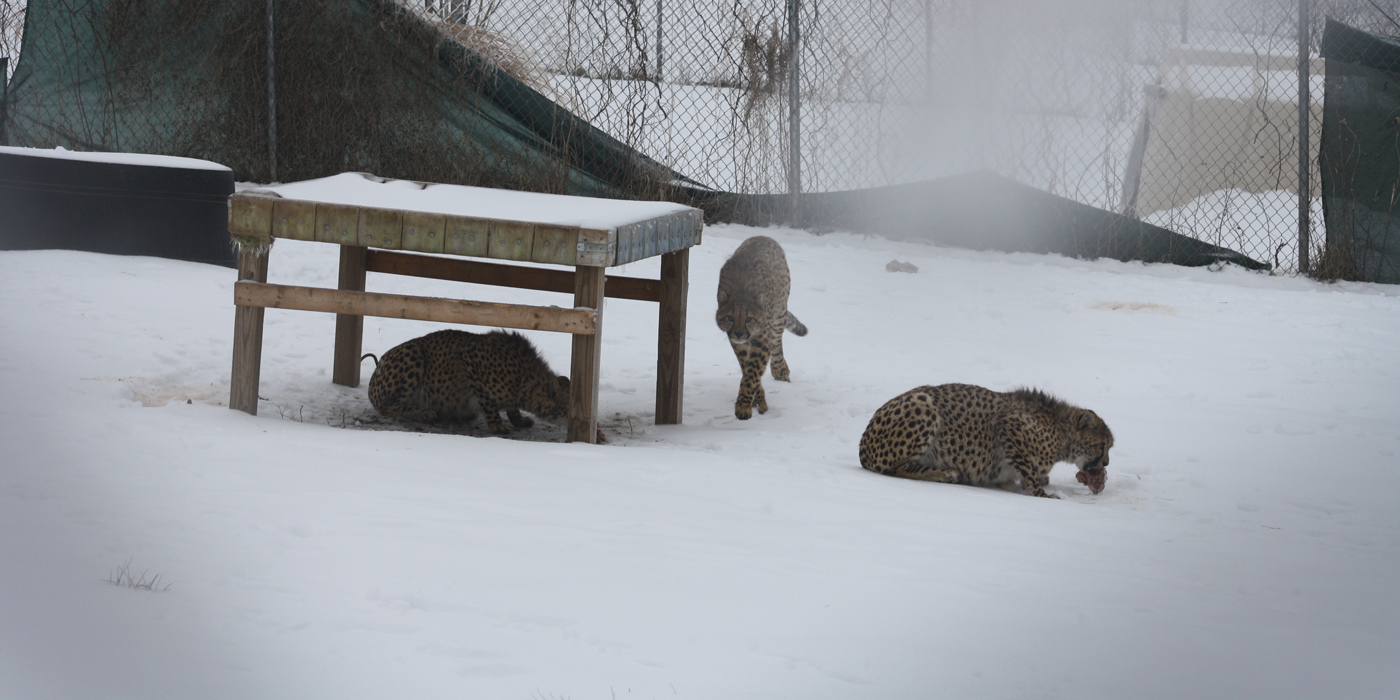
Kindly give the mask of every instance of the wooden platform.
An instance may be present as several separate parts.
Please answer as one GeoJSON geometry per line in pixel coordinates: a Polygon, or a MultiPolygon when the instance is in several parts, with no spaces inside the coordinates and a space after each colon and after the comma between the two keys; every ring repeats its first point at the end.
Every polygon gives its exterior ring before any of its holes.
{"type": "Polygon", "coordinates": [[[337,313],[333,382],[352,387],[360,385],[363,317],[373,316],[569,333],[573,335],[568,441],[596,441],[603,298],[609,297],[658,302],[656,424],[680,424],[682,412],[689,248],[700,243],[704,218],[698,209],[666,203],[601,200],[386,180],[369,175],[347,174],[335,178],[241,192],[229,197],[229,233],[240,246],[230,407],[256,415],[265,307],[337,313]],[[574,294],[572,307],[536,306],[366,292],[367,272],[401,275],[574,294]],[[273,241],[280,238],[341,245],[338,289],[267,284],[267,263],[273,241]],[[606,268],[661,255],[661,277],[655,280],[606,275],[606,268]],[[470,215],[473,208],[539,213],[539,221],[470,215]],[[573,269],[554,269],[472,260],[468,257],[569,266],[573,269]],[[502,199],[514,207],[493,206],[502,199]]]}

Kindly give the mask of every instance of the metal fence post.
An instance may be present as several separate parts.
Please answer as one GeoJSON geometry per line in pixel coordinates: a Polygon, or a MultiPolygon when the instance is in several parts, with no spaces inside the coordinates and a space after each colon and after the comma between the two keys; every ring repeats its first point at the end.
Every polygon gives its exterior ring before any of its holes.
{"type": "Polygon", "coordinates": [[[801,147],[800,42],[800,0],[788,0],[789,103],[789,149],[788,172],[789,208],[789,224],[796,227],[801,225],[801,212],[800,197],[802,190],[801,167],[801,147]]]}
{"type": "Polygon", "coordinates": [[[1189,18],[1189,0],[1181,0],[1179,11],[1180,37],[1179,43],[1183,45],[1187,44],[1188,40],[1189,18]]]}
{"type": "Polygon", "coordinates": [[[932,105],[934,101],[933,68],[932,46],[933,42],[933,15],[932,0],[924,0],[924,40],[925,98],[927,103],[932,105]]]}
{"type": "Polygon", "coordinates": [[[656,0],[656,82],[661,82],[663,75],[663,0],[656,0]]]}
{"type": "Polygon", "coordinates": [[[1310,190],[1310,29],[1309,21],[1310,17],[1309,0],[1299,0],[1298,7],[1298,208],[1298,273],[1306,274],[1310,268],[1309,258],[1311,197],[1310,190]]]}
{"type": "Polygon", "coordinates": [[[0,57],[0,146],[8,146],[7,123],[8,99],[8,71],[9,57],[0,57]]]}
{"type": "Polygon", "coordinates": [[[275,16],[275,0],[267,0],[267,62],[268,140],[269,182],[277,182],[277,125],[276,112],[274,22],[275,16]]]}

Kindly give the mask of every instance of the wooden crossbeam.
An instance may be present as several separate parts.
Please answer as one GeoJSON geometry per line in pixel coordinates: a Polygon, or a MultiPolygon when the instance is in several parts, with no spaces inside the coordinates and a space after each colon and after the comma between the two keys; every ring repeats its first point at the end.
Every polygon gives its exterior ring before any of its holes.
{"type": "Polygon", "coordinates": [[[494,303],[427,297],[338,290],[240,281],[235,284],[235,304],[240,306],[310,311],[438,322],[572,333],[576,335],[593,335],[597,332],[596,311],[591,308],[564,308],[494,303]]]}
{"type": "MultiPolygon", "coordinates": [[[[373,272],[422,277],[451,281],[566,293],[574,293],[576,272],[572,271],[499,264],[454,258],[438,257],[372,249],[367,250],[366,271],[373,272]]],[[[656,302],[662,300],[662,285],[661,280],[607,275],[606,297],[656,302]]]]}

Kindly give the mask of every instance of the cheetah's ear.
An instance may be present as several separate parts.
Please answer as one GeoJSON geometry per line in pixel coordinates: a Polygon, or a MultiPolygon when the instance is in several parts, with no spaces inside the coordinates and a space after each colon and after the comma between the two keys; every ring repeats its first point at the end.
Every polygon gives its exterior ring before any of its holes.
{"type": "Polygon", "coordinates": [[[1085,409],[1080,414],[1076,423],[1079,430],[1088,430],[1096,426],[1097,424],[1102,422],[1093,411],[1085,409]]]}
{"type": "Polygon", "coordinates": [[[722,304],[728,301],[728,294],[724,289],[720,289],[717,296],[719,304],[722,304]]]}
{"type": "Polygon", "coordinates": [[[556,377],[559,386],[563,391],[568,392],[570,389],[570,379],[566,376],[560,375],[556,377]]]}

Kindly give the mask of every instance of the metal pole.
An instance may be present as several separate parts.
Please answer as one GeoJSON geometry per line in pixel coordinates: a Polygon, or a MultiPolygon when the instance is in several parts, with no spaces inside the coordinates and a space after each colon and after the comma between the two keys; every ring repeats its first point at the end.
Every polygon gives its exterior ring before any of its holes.
{"type": "Polygon", "coordinates": [[[663,0],[656,0],[656,78],[657,82],[661,82],[663,75],[663,0]]]}
{"type": "Polygon", "coordinates": [[[932,0],[924,0],[925,48],[924,54],[926,87],[926,103],[933,104],[933,70],[932,49],[933,39],[932,0]]]}
{"type": "Polygon", "coordinates": [[[269,182],[277,182],[277,133],[275,75],[275,49],[274,38],[275,0],[267,0],[267,70],[268,138],[269,182]]]}
{"type": "Polygon", "coordinates": [[[800,86],[800,24],[799,20],[800,0],[788,0],[789,58],[789,148],[788,175],[789,205],[789,223],[793,226],[801,226],[800,195],[802,191],[801,168],[801,109],[800,86]]]}
{"type": "Polygon", "coordinates": [[[1188,40],[1189,16],[1189,0],[1181,0],[1179,13],[1180,35],[1180,43],[1184,45],[1188,40]]]}
{"type": "Polygon", "coordinates": [[[8,95],[8,71],[9,57],[0,57],[0,146],[8,146],[8,137],[6,129],[7,123],[8,95]]]}
{"type": "Polygon", "coordinates": [[[1310,37],[1310,15],[1309,0],[1299,0],[1298,31],[1298,203],[1298,272],[1306,274],[1309,268],[1311,194],[1310,189],[1310,37]]]}

